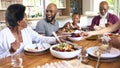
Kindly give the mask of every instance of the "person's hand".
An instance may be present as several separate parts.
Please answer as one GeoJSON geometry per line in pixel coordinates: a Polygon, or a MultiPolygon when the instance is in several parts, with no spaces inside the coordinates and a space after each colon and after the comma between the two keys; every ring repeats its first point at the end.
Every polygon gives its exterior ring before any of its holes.
{"type": "Polygon", "coordinates": [[[107,27],[113,25],[112,23],[108,22],[108,23],[104,25],[107,27]]]}
{"type": "Polygon", "coordinates": [[[92,31],[88,31],[90,32],[81,32],[80,35],[85,38],[91,37],[93,35],[92,31]]]}
{"type": "Polygon", "coordinates": [[[63,44],[68,38],[68,36],[61,35],[63,36],[59,37],[60,40],[63,44]]]}
{"type": "Polygon", "coordinates": [[[9,51],[11,52],[9,53],[13,53],[17,51],[16,50],[20,47],[20,43],[16,41],[12,43],[11,42],[11,47],[9,51]]]}
{"type": "Polygon", "coordinates": [[[120,44],[119,46],[120,42],[120,37],[118,37],[112,36],[110,42],[109,41],[110,46],[112,46],[116,48],[120,48],[120,44]]]}

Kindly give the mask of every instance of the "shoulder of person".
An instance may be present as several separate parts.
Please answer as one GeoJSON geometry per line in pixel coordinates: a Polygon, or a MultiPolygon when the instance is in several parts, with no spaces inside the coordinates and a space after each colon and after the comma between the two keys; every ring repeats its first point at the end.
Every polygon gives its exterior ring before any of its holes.
{"type": "Polygon", "coordinates": [[[42,19],[38,21],[37,24],[43,24],[47,21],[44,19],[42,19]]]}
{"type": "Polygon", "coordinates": [[[9,28],[7,27],[6,27],[0,31],[0,33],[4,33],[8,32],[9,28]]]}
{"type": "Polygon", "coordinates": [[[108,13],[110,17],[112,16],[117,17],[118,17],[118,16],[112,13],[108,13]]]}
{"type": "Polygon", "coordinates": [[[94,19],[99,19],[100,17],[100,15],[97,15],[92,18],[94,19]]]}

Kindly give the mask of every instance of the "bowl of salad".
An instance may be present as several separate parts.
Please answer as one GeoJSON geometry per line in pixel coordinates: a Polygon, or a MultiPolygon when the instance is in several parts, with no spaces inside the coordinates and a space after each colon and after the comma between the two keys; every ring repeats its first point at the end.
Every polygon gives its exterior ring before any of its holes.
{"type": "Polygon", "coordinates": [[[67,43],[63,43],[61,44],[57,44],[50,47],[50,52],[53,56],[57,58],[66,59],[73,58],[80,54],[82,49],[80,48],[82,47],[77,47],[73,45],[67,43]]]}

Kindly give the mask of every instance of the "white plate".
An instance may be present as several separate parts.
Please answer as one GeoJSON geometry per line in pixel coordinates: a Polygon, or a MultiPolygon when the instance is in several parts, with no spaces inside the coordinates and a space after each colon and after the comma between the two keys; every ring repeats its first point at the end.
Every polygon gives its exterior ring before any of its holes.
{"type": "Polygon", "coordinates": [[[30,52],[41,52],[46,50],[50,48],[50,44],[46,43],[41,43],[43,44],[40,43],[38,44],[36,44],[28,45],[24,47],[24,50],[30,52]],[[34,49],[36,48],[36,45],[38,46],[38,49],[34,49]]]}
{"type": "MultiPolygon", "coordinates": [[[[120,50],[119,50],[115,48],[111,48],[110,53],[107,53],[101,54],[101,58],[114,58],[120,56],[120,50]]],[[[94,54],[96,50],[98,50],[98,46],[94,46],[96,47],[91,47],[86,49],[87,53],[92,56],[96,57],[98,57],[94,54]]]]}
{"type": "Polygon", "coordinates": [[[83,37],[69,37],[68,36],[69,40],[74,41],[78,41],[83,40],[83,37]]]}

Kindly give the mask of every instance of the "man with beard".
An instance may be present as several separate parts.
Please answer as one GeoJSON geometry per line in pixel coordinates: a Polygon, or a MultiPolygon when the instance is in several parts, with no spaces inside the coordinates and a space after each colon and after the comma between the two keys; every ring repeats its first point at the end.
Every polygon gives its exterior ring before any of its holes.
{"type": "Polygon", "coordinates": [[[46,18],[43,19],[38,22],[36,26],[36,31],[40,34],[46,36],[51,36],[52,34],[52,32],[54,32],[58,31],[59,27],[59,25],[57,21],[56,22],[55,17],[56,15],[58,10],[56,5],[54,3],[50,3],[47,7],[46,10],[46,18]]]}
{"type": "MultiPolygon", "coordinates": [[[[115,15],[108,12],[109,7],[107,2],[106,1],[102,1],[99,6],[100,15],[94,17],[92,21],[92,23],[90,27],[90,30],[96,30],[99,28],[99,29],[106,27],[107,27],[114,24],[118,21],[118,17],[115,15]],[[97,27],[98,27],[98,28],[97,28],[97,27]],[[96,28],[96,29],[95,29],[95,28],[96,28]]],[[[113,33],[120,33],[120,30],[118,30],[113,33]]]]}

